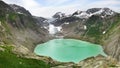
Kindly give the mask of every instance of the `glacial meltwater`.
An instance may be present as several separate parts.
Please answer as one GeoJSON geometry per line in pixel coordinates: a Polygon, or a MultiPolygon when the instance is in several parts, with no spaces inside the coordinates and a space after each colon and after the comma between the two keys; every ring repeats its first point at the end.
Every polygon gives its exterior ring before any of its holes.
{"type": "Polygon", "coordinates": [[[102,46],[98,45],[83,41],[79,40],[71,39],[55,39],[51,40],[45,43],[37,45],[34,51],[37,55],[46,56],[48,56],[55,60],[62,62],[73,62],[78,63],[78,62],[87,58],[92,57],[99,55],[101,55],[106,56],[106,55],[103,51],[103,50],[102,46]]]}

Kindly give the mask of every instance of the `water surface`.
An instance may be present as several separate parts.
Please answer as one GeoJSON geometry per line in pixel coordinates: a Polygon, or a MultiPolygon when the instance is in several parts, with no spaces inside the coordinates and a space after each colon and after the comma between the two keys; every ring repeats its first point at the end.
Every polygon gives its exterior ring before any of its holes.
{"type": "Polygon", "coordinates": [[[94,44],[87,42],[79,40],[71,39],[55,39],[51,40],[45,43],[37,45],[34,51],[37,55],[48,56],[55,60],[62,62],[73,62],[77,63],[82,60],[87,59],[85,58],[96,56],[100,54],[104,56],[106,56],[104,52],[103,51],[102,47],[99,45],[94,44]]]}

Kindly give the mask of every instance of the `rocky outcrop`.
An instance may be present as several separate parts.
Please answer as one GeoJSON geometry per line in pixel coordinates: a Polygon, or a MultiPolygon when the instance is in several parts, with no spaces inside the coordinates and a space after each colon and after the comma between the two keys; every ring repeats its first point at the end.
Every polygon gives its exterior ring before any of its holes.
{"type": "Polygon", "coordinates": [[[105,57],[107,58],[104,57],[98,56],[96,57],[92,58],[94,57],[90,58],[89,58],[76,64],[72,63],[66,63],[62,64],[62,63],[56,66],[52,67],[53,68],[119,68],[120,67],[119,63],[116,63],[118,62],[114,59],[110,57],[105,57]]]}
{"type": "Polygon", "coordinates": [[[109,29],[109,31],[104,37],[104,49],[107,54],[110,55],[115,58],[119,61],[120,61],[120,19],[113,27],[113,29],[112,27],[110,31],[109,29]]]}
{"type": "Polygon", "coordinates": [[[66,18],[65,13],[57,12],[54,16],[53,14],[53,18],[60,19],[64,18],[65,16],[66,18]]]}
{"type": "Polygon", "coordinates": [[[109,43],[108,41],[108,39],[106,43],[107,43],[109,44],[105,45],[105,50],[108,55],[110,55],[115,58],[119,60],[117,61],[120,61],[120,36],[119,35],[117,36],[112,37],[114,38],[109,39],[109,43]]]}

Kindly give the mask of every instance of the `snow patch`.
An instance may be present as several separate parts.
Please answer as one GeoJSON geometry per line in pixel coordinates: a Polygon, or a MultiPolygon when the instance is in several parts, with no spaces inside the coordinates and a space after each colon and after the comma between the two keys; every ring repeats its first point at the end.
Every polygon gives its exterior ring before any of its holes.
{"type": "Polygon", "coordinates": [[[16,12],[19,14],[24,14],[21,12],[16,12]]]}
{"type": "Polygon", "coordinates": [[[101,16],[101,18],[105,18],[105,16],[101,16]]]}
{"type": "Polygon", "coordinates": [[[108,12],[104,12],[108,15],[113,15],[114,13],[114,12],[110,10],[108,12]]]}
{"type": "Polygon", "coordinates": [[[64,24],[69,24],[69,22],[65,22],[64,24]]]}
{"type": "Polygon", "coordinates": [[[91,14],[89,14],[84,11],[82,12],[78,15],[73,15],[80,18],[89,18],[89,17],[93,15],[91,14]]]}
{"type": "Polygon", "coordinates": [[[92,14],[96,15],[94,14],[100,14],[105,10],[102,9],[98,11],[92,14]]]}
{"type": "Polygon", "coordinates": [[[50,23],[56,20],[58,18],[50,18],[46,20],[49,24],[50,23]]]}
{"type": "Polygon", "coordinates": [[[49,33],[50,34],[54,34],[58,31],[57,30],[54,25],[50,24],[49,25],[49,31],[48,29],[49,33]]]}
{"type": "Polygon", "coordinates": [[[105,32],[107,31],[103,31],[103,34],[107,33],[105,32]]]}
{"type": "Polygon", "coordinates": [[[55,25],[49,24],[49,30],[48,30],[50,35],[51,33],[53,35],[57,33],[57,32],[61,32],[62,27],[61,26],[57,27],[53,26],[55,25]]]}
{"type": "Polygon", "coordinates": [[[87,26],[85,24],[84,27],[85,31],[87,28],[87,26]]]}
{"type": "Polygon", "coordinates": [[[58,27],[56,27],[59,32],[61,32],[62,27],[60,26],[58,27]]]}
{"type": "MultiPolygon", "coordinates": [[[[92,14],[103,14],[101,13],[105,12],[105,15],[103,16],[109,15],[113,15],[115,13],[111,10],[107,10],[106,12],[104,8],[100,8],[102,9],[92,14]]],[[[103,18],[103,17],[102,16],[102,18],[103,18]]]]}
{"type": "Polygon", "coordinates": [[[63,17],[63,13],[59,12],[61,13],[58,13],[58,14],[60,17],[61,19],[63,17]]]}
{"type": "Polygon", "coordinates": [[[47,26],[43,26],[43,28],[48,29],[48,27],[47,26]]]}
{"type": "Polygon", "coordinates": [[[114,13],[112,10],[109,9],[107,10],[105,8],[101,8],[100,10],[93,13],[88,13],[86,11],[76,11],[77,15],[73,15],[80,18],[88,18],[91,17],[92,15],[101,15],[102,18],[106,17],[106,15],[113,15],[114,13]],[[103,14],[105,14],[103,15],[103,14]],[[102,15],[101,14],[102,14],[102,15]]]}

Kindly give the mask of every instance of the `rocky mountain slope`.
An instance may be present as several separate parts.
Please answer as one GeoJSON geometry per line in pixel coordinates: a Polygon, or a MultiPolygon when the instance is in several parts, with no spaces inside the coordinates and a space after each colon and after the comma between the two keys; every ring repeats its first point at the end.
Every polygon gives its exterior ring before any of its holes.
{"type": "Polygon", "coordinates": [[[36,20],[27,10],[22,7],[15,5],[9,5],[4,2],[0,0],[0,67],[5,68],[22,68],[20,67],[25,68],[31,68],[29,67],[36,68],[40,67],[43,68],[49,68],[50,66],[50,65],[40,60],[36,60],[35,58],[28,58],[30,57],[25,58],[25,56],[34,56],[33,53],[34,48],[36,45],[36,44],[45,42],[46,41],[49,39],[47,30],[43,28],[41,28],[41,26],[39,22],[37,21],[36,20]]]}
{"type": "Polygon", "coordinates": [[[26,53],[32,50],[32,52],[35,46],[35,44],[44,42],[44,41],[48,40],[49,36],[48,38],[47,35],[48,37],[47,32],[48,34],[47,30],[46,30],[43,28],[40,27],[42,26],[39,21],[35,20],[37,19],[33,17],[27,10],[22,7],[15,5],[9,5],[5,3],[2,1],[0,1],[0,43],[3,44],[13,44],[17,46],[15,47],[19,49],[15,49],[20,52],[23,51],[22,53],[26,53]],[[25,50],[24,48],[25,46],[25,50]]]}

